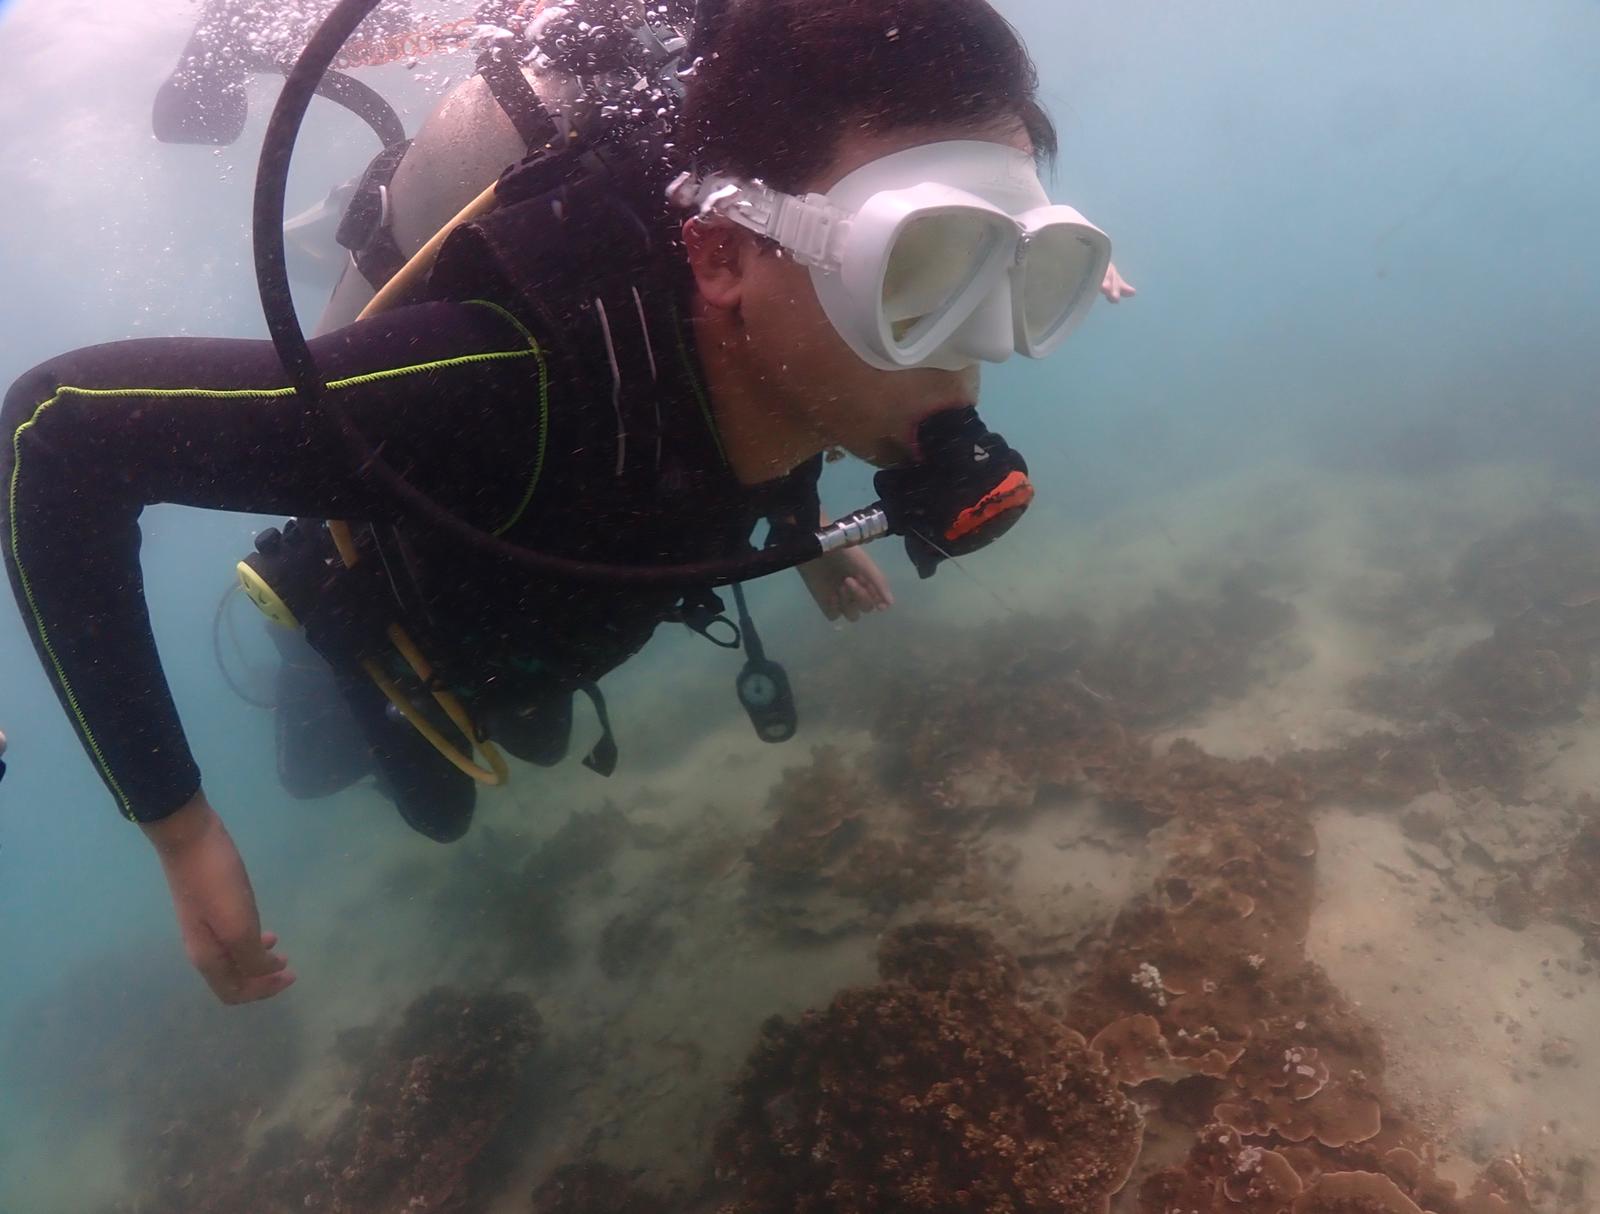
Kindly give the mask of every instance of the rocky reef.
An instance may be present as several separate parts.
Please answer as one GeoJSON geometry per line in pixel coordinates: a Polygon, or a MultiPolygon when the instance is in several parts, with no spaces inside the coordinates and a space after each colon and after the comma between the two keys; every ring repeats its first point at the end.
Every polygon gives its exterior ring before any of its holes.
{"type": "Polygon", "coordinates": [[[1244,692],[1259,674],[1263,657],[1272,645],[1285,637],[1297,617],[1292,605],[1268,595],[1243,576],[1225,578],[1215,595],[1187,597],[1166,593],[1121,618],[1107,638],[1088,654],[1083,666],[1084,682],[1107,699],[1118,718],[1131,725],[1144,727],[1175,722],[1221,698],[1244,692]]]}
{"type": "Polygon", "coordinates": [[[471,995],[442,986],[419,996],[387,1032],[362,1036],[346,1108],[325,1132],[313,1134],[291,1125],[276,1126],[251,1144],[235,1120],[202,1119],[193,1110],[178,1124],[155,1127],[144,1157],[149,1161],[133,1178],[143,1191],[105,1214],[299,1214],[389,1214],[402,1210],[425,1214],[474,1214],[485,1209],[505,1175],[507,1137],[523,1094],[521,1069],[540,1038],[540,1019],[524,996],[492,992],[471,995]]]}
{"type": "Polygon", "coordinates": [[[1591,689],[1591,666],[1600,638],[1600,523],[1570,514],[1545,513],[1521,521],[1473,542],[1456,562],[1449,581],[1457,600],[1473,609],[1491,626],[1493,633],[1462,648],[1449,658],[1395,664],[1362,682],[1356,689],[1357,701],[1370,710],[1401,719],[1432,720],[1447,716],[1523,731],[1575,718],[1591,689]]]}
{"type": "Polygon", "coordinates": [[[869,764],[851,763],[834,747],[818,747],[808,765],[786,769],[767,801],[772,822],[747,853],[750,864],[748,905],[754,917],[781,935],[799,939],[817,939],[875,927],[904,906],[927,900],[940,891],[956,896],[982,882],[982,860],[959,830],[918,813],[873,774],[869,764]]]}
{"type": "Polygon", "coordinates": [[[1105,1211],[1134,1164],[1142,1134],[1139,1116],[1077,1032],[1020,997],[1016,964],[980,931],[946,924],[922,923],[890,933],[880,951],[881,985],[841,992],[828,1007],[793,1022],[769,1021],[735,1093],[736,1110],[717,1137],[718,1174],[738,1191],[720,1207],[724,1214],[805,1214],[907,1211],[1105,1211]]]}
{"type": "Polygon", "coordinates": [[[1244,691],[1267,665],[1298,660],[1287,640],[1296,614],[1290,604],[1267,596],[1243,578],[1233,578],[1210,596],[1162,595],[1117,620],[1103,638],[1090,621],[1075,615],[1020,624],[998,635],[983,633],[951,648],[941,661],[921,663],[916,684],[897,687],[886,698],[874,731],[889,785],[927,813],[956,818],[1030,808],[1044,789],[1080,784],[1120,761],[1131,730],[1175,723],[1211,704],[1244,691]]]}
{"type": "Polygon", "coordinates": [[[534,1189],[531,1200],[531,1214],[668,1214],[673,1208],[665,1198],[640,1187],[634,1179],[611,1167],[591,1160],[563,1164],[554,1170],[534,1189]]]}
{"type": "MultiPolygon", "coordinates": [[[[1447,593],[1465,624],[1425,659],[1415,653],[1359,688],[1352,726],[1329,745],[1229,759],[1171,731],[1296,661],[1296,610],[1249,578],[1223,579],[1212,592],[1161,595],[1101,626],[1070,614],[967,635],[872,690],[872,730],[859,755],[820,746],[757,801],[728,809],[700,836],[667,822],[647,845],[614,807],[574,815],[542,845],[518,852],[485,835],[464,874],[432,885],[436,907],[499,952],[498,976],[584,980],[568,930],[590,933],[600,982],[582,990],[593,1050],[571,1069],[624,1069],[656,1047],[623,999],[689,953],[697,898],[722,908],[731,955],[798,945],[859,970],[877,933],[876,982],[805,993],[764,1025],[730,1093],[681,1099],[699,1133],[716,1124],[712,1154],[670,1178],[601,1161],[626,1104],[680,1089],[671,1059],[645,1082],[569,1087],[604,1113],[558,1146],[558,1165],[527,1196],[533,1214],[963,1214],[970,1212],[1124,1214],[1527,1214],[1560,1185],[1582,1211],[1583,1182],[1485,1154],[1473,1177],[1440,1175],[1440,1136],[1399,1093],[1377,1026],[1307,953],[1319,862],[1318,811],[1330,805],[1393,818],[1392,848],[1442,879],[1441,890],[1514,932],[1546,919],[1581,932],[1600,961],[1600,804],[1551,791],[1549,738],[1584,713],[1600,631],[1600,527],[1552,515],[1487,538],[1412,597],[1408,620],[1447,593]],[[1072,930],[1030,932],[1035,910],[1006,888],[1002,835],[1040,842],[1052,814],[1092,822],[1107,853],[1138,852],[1112,902],[1095,903],[1072,930]],[[638,1038],[609,1056],[618,1023],[638,1038]],[[646,877],[646,850],[667,852],[646,877]]],[[[260,1130],[282,1092],[267,1075],[209,1104],[194,1085],[155,1094],[163,1117],[129,1148],[139,1196],[114,1214],[477,1212],[506,1197],[508,1147],[528,1153],[523,1068],[544,1030],[523,996],[437,989],[393,1023],[347,1039],[348,1104],[317,1127],[260,1130]]],[[[727,1081],[751,1026],[775,1004],[758,1002],[726,1054],[685,1039],[683,1070],[727,1081]]],[[[1573,1044],[1551,1034],[1541,1056],[1549,1068],[1576,1066],[1573,1044]]],[[[1072,898],[1057,869],[1041,901],[1072,898]]]]}
{"type": "Polygon", "coordinates": [[[9,1100],[28,1105],[56,1123],[97,1129],[106,1122],[117,1124],[128,1192],[141,1195],[115,1211],[204,1211],[225,1209],[202,1195],[244,1157],[251,1129],[277,1111],[306,1052],[296,1006],[284,1000],[245,1009],[222,1008],[196,988],[190,974],[165,971],[138,956],[101,959],[75,970],[11,1021],[0,1047],[0,1078],[9,1100]]]}
{"type": "Polygon", "coordinates": [[[525,996],[493,992],[471,996],[442,986],[426,993],[411,1004],[365,1066],[351,1092],[351,1104],[314,1157],[311,1170],[320,1183],[304,1197],[300,1208],[332,1214],[374,1214],[401,1209],[438,1214],[466,1214],[482,1207],[497,1178],[494,1149],[519,1100],[521,1066],[540,1038],[540,1019],[525,996]]]}

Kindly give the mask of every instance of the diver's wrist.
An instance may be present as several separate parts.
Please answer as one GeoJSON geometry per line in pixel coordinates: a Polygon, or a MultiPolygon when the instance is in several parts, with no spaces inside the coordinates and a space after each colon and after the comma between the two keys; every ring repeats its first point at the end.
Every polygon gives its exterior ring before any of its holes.
{"type": "Polygon", "coordinates": [[[202,789],[171,814],[157,821],[141,823],[141,828],[159,854],[166,857],[182,853],[199,841],[208,836],[221,825],[220,819],[206,797],[202,789]]]}

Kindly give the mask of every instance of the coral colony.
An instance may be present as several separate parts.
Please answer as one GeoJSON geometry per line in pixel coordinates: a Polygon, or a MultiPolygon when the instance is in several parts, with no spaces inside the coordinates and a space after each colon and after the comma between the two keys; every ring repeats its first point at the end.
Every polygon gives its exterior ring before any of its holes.
{"type": "MultiPolygon", "coordinates": [[[[342,1044],[350,1101],[332,1125],[244,1133],[279,1091],[241,1085],[238,1108],[209,1108],[205,1126],[138,1125],[127,1145],[136,1194],[117,1211],[384,1214],[522,1209],[549,1214],[1095,1214],[1112,1209],[1143,1214],[1511,1214],[1588,1211],[1583,1170],[1490,1157],[1446,1180],[1440,1143],[1389,1087],[1379,1032],[1306,954],[1319,849],[1312,811],[1328,800],[1396,812],[1419,857],[1504,924],[1561,921],[1600,951],[1600,804],[1578,798],[1554,807],[1546,845],[1514,852],[1493,833],[1524,792],[1537,729],[1575,713],[1600,636],[1600,531],[1561,516],[1534,520],[1471,547],[1450,579],[1453,608],[1491,627],[1489,639],[1358,688],[1391,722],[1333,747],[1237,760],[1153,736],[1293,665],[1296,611],[1258,577],[1191,598],[1164,595],[1102,630],[1075,616],[918,641],[879,688],[869,750],[857,756],[822,747],[771,790],[763,829],[729,846],[701,840],[672,859],[674,881],[721,889],[751,947],[797,950],[878,933],[877,982],[836,992],[802,1015],[768,1020],[739,1072],[707,1076],[705,1157],[671,1178],[640,1174],[604,1149],[607,1127],[538,1154],[546,1175],[520,1202],[505,1196],[509,1159],[528,1161],[541,1119],[562,1097],[528,1078],[559,1055],[527,997],[502,991],[431,990],[390,1023],[342,1044]],[[1151,860],[1146,888],[1094,929],[1050,947],[1030,945],[1026,912],[1007,901],[1006,867],[984,830],[1090,797],[1151,860]]],[[[552,1000],[583,963],[604,982],[642,981],[681,941],[657,907],[607,905],[585,959],[548,946],[622,851],[645,846],[620,810],[582,814],[528,856],[496,844],[467,886],[440,888],[437,905],[508,938],[502,976],[560,973],[552,1000]]],[[[1571,1042],[1548,1041],[1548,1065],[1573,1065],[1571,1042]]],[[[649,840],[658,862],[675,843],[649,840]]]]}

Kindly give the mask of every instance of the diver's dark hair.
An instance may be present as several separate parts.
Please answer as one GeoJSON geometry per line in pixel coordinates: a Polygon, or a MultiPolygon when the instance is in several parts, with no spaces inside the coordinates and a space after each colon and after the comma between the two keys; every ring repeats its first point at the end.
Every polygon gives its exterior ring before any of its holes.
{"type": "Polygon", "coordinates": [[[735,0],[727,6],[685,94],[681,137],[703,169],[759,178],[775,188],[792,192],[808,184],[832,161],[839,139],[851,128],[877,134],[915,126],[1019,121],[1026,129],[1040,160],[1054,159],[1059,145],[1054,125],[1037,99],[1038,73],[1015,29],[985,0],[735,0]]]}

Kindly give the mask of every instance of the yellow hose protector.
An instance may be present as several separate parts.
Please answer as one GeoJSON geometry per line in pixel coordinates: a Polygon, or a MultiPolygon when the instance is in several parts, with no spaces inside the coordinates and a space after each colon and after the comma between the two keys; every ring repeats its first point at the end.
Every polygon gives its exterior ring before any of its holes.
{"type": "Polygon", "coordinates": [[[424,276],[432,268],[445,241],[455,229],[488,213],[495,204],[497,181],[485,189],[442,227],[378,292],[358,316],[359,321],[403,305],[424,276]]]}
{"type": "MultiPolygon", "coordinates": [[[[398,712],[444,757],[473,780],[492,787],[508,783],[509,769],[498,748],[486,740],[481,741],[469,713],[453,693],[435,685],[433,668],[401,625],[391,624],[386,635],[452,722],[487,761],[487,769],[462,752],[416,709],[403,692],[373,658],[363,661],[363,669],[398,712]]],[[[490,185],[442,227],[376,294],[357,318],[361,321],[405,304],[435,262],[446,239],[457,228],[489,212],[494,207],[497,183],[490,185]]],[[[328,527],[338,553],[347,568],[354,568],[361,556],[348,522],[330,519],[328,527]]]]}
{"type": "MultiPolygon", "coordinates": [[[[465,707],[453,693],[435,683],[433,668],[409,635],[398,623],[390,623],[386,635],[455,726],[482,755],[489,767],[481,766],[460,750],[420,713],[374,658],[365,659],[362,664],[364,670],[397,711],[444,757],[465,774],[480,783],[498,787],[509,781],[509,769],[497,747],[487,740],[480,741],[476,727],[465,707]]],[[[336,548],[347,568],[354,568],[361,557],[347,521],[329,520],[328,527],[336,548]]]]}

